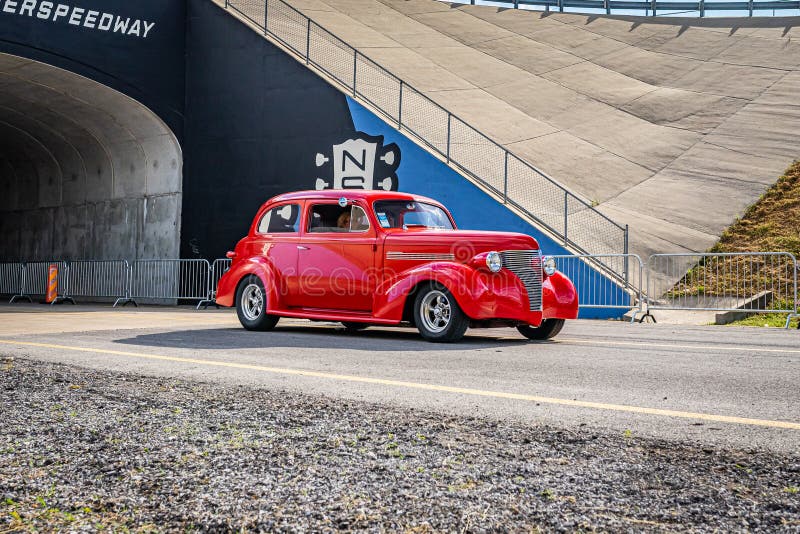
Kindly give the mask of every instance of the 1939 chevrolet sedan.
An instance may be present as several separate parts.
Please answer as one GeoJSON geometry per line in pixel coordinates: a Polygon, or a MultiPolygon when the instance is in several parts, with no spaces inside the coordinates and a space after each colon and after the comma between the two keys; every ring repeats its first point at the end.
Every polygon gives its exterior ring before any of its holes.
{"type": "Polygon", "coordinates": [[[577,318],[578,298],[572,282],[555,269],[555,261],[542,256],[535,238],[517,233],[457,230],[451,214],[438,202],[419,196],[395,192],[354,190],[325,190],[284,194],[267,201],[259,210],[248,233],[227,256],[233,260],[230,268],[219,281],[216,303],[223,306],[236,306],[240,322],[248,330],[271,330],[282,316],[340,322],[349,330],[359,330],[370,325],[414,325],[427,341],[451,342],[462,338],[468,328],[514,326],[529,339],[550,339],[560,331],[566,319],[577,318]]]}

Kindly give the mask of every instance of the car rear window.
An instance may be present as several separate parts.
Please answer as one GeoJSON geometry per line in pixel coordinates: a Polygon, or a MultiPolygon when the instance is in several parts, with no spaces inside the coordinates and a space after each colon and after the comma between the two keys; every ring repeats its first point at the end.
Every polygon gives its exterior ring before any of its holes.
{"type": "Polygon", "coordinates": [[[259,223],[257,231],[262,234],[285,233],[298,233],[299,223],[300,204],[287,204],[272,209],[266,212],[259,223]]]}

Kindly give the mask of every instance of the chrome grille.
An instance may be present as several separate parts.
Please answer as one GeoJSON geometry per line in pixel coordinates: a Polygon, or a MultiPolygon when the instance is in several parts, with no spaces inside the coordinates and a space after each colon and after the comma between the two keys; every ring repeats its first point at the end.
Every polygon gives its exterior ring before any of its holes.
{"type": "Polygon", "coordinates": [[[541,255],[538,250],[511,250],[500,252],[504,267],[511,271],[521,280],[527,291],[531,311],[542,311],[542,264],[541,255]]]}

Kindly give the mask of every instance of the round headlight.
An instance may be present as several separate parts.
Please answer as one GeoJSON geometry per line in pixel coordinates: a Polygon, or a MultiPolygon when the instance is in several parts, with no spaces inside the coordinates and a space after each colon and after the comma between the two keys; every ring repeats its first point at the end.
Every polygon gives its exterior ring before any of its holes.
{"type": "Polygon", "coordinates": [[[489,269],[493,272],[499,272],[502,268],[502,258],[500,254],[496,251],[492,251],[487,254],[486,259],[486,264],[489,269]]]}
{"type": "Polygon", "coordinates": [[[554,258],[550,256],[545,256],[543,259],[543,269],[545,273],[549,276],[553,275],[557,270],[556,266],[556,262],[554,258]]]}

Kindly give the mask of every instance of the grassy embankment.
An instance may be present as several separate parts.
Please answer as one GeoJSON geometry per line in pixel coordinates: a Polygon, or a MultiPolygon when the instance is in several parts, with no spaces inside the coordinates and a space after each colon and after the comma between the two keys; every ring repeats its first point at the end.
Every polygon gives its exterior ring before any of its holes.
{"type": "MultiPolygon", "coordinates": [[[[800,259],[800,161],[796,161],[787,170],[783,176],[722,235],[719,242],[708,251],[714,253],[731,252],[790,252],[800,259]]],[[[752,261],[741,260],[739,266],[730,267],[734,263],[727,259],[724,267],[713,259],[696,265],[676,286],[685,294],[695,295],[722,296],[726,292],[736,292],[737,287],[746,293],[747,288],[769,286],[768,280],[780,279],[782,284],[792,286],[791,271],[783,261],[777,265],[766,262],[753,267],[752,261]]],[[[785,326],[786,314],[757,314],[735,323],[739,325],[762,326],[785,326]]],[[[773,309],[788,305],[786,300],[776,304],[773,309]]],[[[798,326],[795,318],[793,326],[798,326]]]]}

